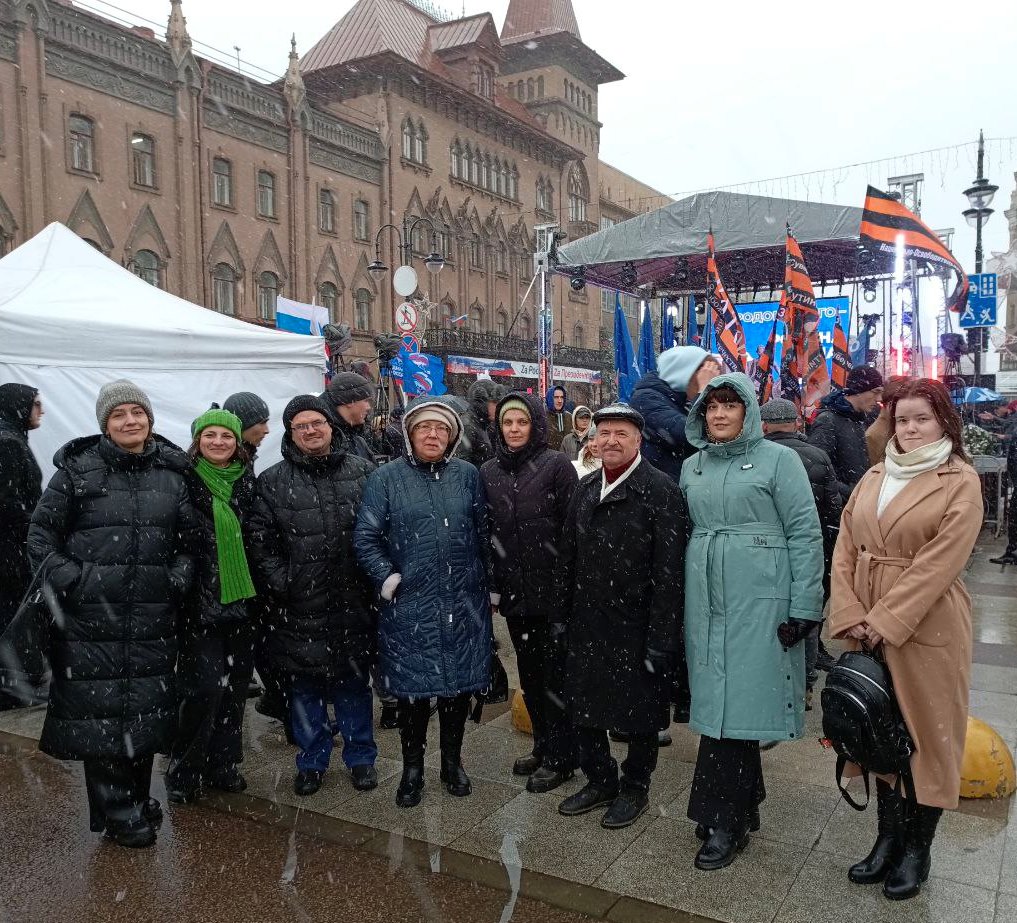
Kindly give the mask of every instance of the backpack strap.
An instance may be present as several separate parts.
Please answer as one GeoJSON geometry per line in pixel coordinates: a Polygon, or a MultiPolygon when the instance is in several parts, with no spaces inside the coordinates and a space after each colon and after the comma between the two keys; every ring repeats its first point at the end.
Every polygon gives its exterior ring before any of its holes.
{"type": "Polygon", "coordinates": [[[869,774],[867,770],[862,770],[862,774],[866,795],[866,800],[864,804],[857,803],[849,793],[846,788],[842,780],[843,772],[847,762],[846,756],[838,755],[836,766],[836,778],[837,784],[842,796],[851,807],[858,811],[864,811],[867,807],[871,799],[869,774]]]}

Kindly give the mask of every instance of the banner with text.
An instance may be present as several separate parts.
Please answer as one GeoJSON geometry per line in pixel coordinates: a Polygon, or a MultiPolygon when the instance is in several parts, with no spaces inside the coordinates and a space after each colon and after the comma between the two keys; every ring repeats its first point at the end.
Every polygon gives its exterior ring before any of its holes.
{"type": "MultiPolygon", "coordinates": [[[[493,377],[538,379],[540,367],[536,362],[524,362],[492,359],[477,357],[449,355],[446,362],[446,371],[450,373],[463,374],[478,374],[485,373],[493,377]]],[[[602,383],[601,371],[563,366],[554,364],[554,382],[572,382],[598,385],[602,383]]]]}
{"type": "MultiPolygon", "coordinates": [[[[757,347],[765,347],[775,318],[779,310],[779,302],[755,302],[736,305],[744,331],[747,354],[750,360],[756,360],[758,356],[757,347]]],[[[829,366],[832,360],[834,331],[838,318],[845,331],[849,330],[850,300],[848,296],[817,298],[820,317],[818,333],[829,366]]],[[[783,326],[778,330],[773,369],[779,369],[781,363],[783,326]]]]}

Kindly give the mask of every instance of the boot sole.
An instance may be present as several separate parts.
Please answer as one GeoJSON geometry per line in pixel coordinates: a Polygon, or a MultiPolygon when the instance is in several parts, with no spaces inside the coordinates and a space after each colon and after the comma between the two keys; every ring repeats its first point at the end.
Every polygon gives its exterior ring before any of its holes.
{"type": "Polygon", "coordinates": [[[633,817],[622,822],[613,822],[609,821],[606,814],[601,821],[601,826],[606,829],[623,829],[633,824],[650,809],[647,803],[633,817]]]}
{"type": "Polygon", "coordinates": [[[418,806],[421,802],[422,798],[422,791],[417,791],[407,795],[401,795],[397,793],[396,802],[397,807],[404,808],[410,808],[418,806]]]}
{"type": "Polygon", "coordinates": [[[908,892],[894,893],[888,893],[884,886],[883,894],[886,899],[892,901],[900,901],[912,899],[920,894],[922,885],[925,884],[929,876],[929,872],[920,877],[918,886],[908,892]]]}
{"type": "Polygon", "coordinates": [[[605,808],[612,804],[617,795],[614,795],[610,797],[576,810],[573,809],[565,810],[560,805],[557,812],[563,816],[580,816],[589,813],[600,808],[605,808]]]}
{"type": "Polygon", "coordinates": [[[698,854],[694,862],[695,868],[704,871],[713,871],[720,870],[729,866],[734,862],[738,854],[745,849],[750,839],[747,837],[736,846],[735,850],[731,853],[722,861],[718,863],[701,864],[698,854]]]}

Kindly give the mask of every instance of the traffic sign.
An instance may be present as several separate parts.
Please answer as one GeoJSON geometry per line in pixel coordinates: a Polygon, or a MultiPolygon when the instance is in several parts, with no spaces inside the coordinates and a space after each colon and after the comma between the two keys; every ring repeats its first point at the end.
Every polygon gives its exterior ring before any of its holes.
{"type": "Polygon", "coordinates": [[[997,275],[993,273],[969,274],[970,287],[966,307],[959,320],[959,325],[962,329],[982,327],[991,327],[996,326],[997,316],[997,275]]]}
{"type": "Polygon", "coordinates": [[[400,332],[405,333],[411,333],[416,330],[419,320],[417,306],[410,302],[404,302],[395,309],[395,323],[400,332]]]}
{"type": "Polygon", "coordinates": [[[413,335],[407,334],[402,337],[402,341],[407,352],[412,353],[416,353],[420,352],[419,345],[419,341],[417,337],[413,335]]]}

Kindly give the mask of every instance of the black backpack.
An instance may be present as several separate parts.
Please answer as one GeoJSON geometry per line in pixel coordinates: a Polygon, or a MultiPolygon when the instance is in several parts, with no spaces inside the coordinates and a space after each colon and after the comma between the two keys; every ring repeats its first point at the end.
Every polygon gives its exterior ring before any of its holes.
{"type": "Polygon", "coordinates": [[[869,773],[897,775],[897,790],[914,801],[916,793],[909,763],[916,748],[903,719],[895,696],[889,671],[881,656],[869,651],[850,651],[844,653],[830,670],[821,697],[824,734],[837,754],[837,784],[845,800],[858,811],[864,810],[868,803],[870,787],[869,773]],[[852,762],[862,767],[866,798],[866,804],[857,804],[846,790],[842,780],[843,771],[847,762],[852,762]]]}

